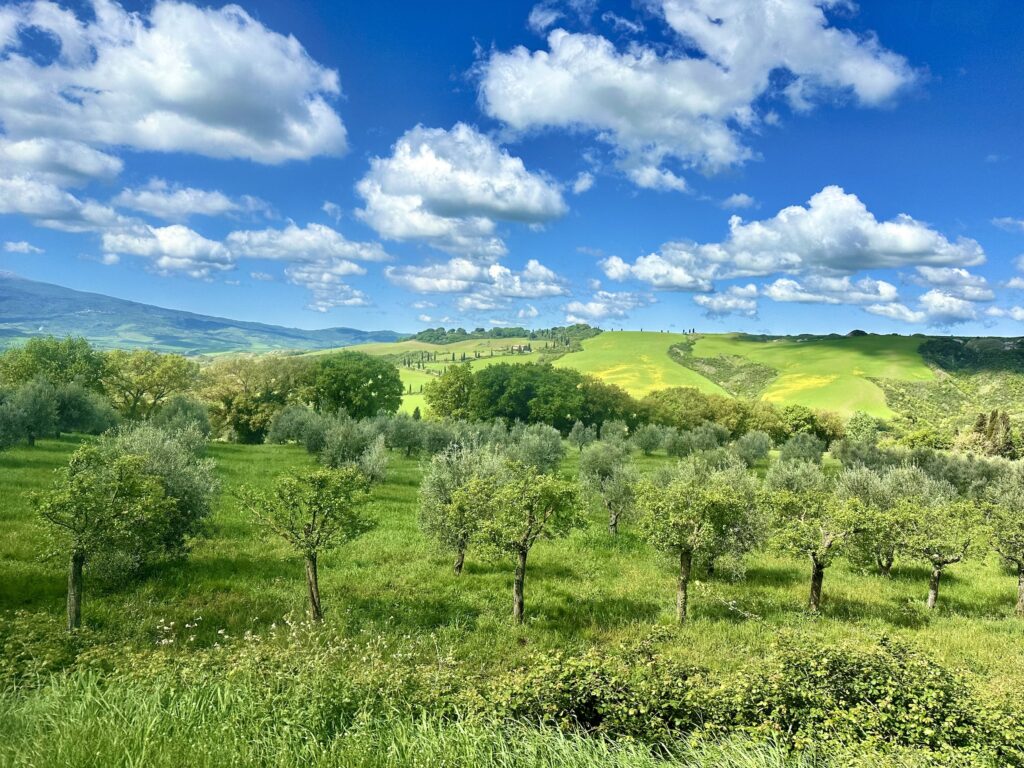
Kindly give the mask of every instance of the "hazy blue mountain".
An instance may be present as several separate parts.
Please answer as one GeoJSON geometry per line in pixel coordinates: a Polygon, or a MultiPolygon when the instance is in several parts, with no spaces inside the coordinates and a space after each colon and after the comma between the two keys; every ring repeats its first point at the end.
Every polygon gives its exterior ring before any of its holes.
{"type": "Polygon", "coordinates": [[[8,273],[0,272],[0,349],[36,335],[82,336],[102,348],[128,348],[141,347],[187,354],[205,354],[238,351],[260,352],[279,349],[322,349],[368,342],[386,342],[402,338],[402,334],[390,331],[365,331],[348,328],[305,330],[222,318],[169,309],[24,279],[8,273]]]}

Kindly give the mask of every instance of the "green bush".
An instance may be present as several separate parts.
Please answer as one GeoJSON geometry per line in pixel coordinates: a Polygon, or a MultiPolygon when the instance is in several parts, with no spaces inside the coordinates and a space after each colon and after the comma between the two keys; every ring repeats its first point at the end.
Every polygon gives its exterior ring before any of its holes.
{"type": "Polygon", "coordinates": [[[809,433],[799,432],[788,439],[781,449],[779,458],[781,462],[798,461],[808,461],[819,465],[822,460],[822,454],[826,448],[823,440],[809,433]]]}

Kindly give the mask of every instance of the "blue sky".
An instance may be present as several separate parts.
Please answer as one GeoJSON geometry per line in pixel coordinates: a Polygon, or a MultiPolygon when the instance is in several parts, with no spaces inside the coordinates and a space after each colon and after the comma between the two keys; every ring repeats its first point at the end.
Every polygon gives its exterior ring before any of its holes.
{"type": "Polygon", "coordinates": [[[732,330],[776,333],[868,331],[1022,335],[1024,326],[1024,149],[1024,14],[1016,2],[789,0],[547,0],[543,2],[321,3],[305,1],[240,4],[37,2],[0,4],[0,269],[69,287],[204,313],[304,327],[347,326],[408,331],[427,326],[551,325],[577,321],[613,328],[732,330]]]}

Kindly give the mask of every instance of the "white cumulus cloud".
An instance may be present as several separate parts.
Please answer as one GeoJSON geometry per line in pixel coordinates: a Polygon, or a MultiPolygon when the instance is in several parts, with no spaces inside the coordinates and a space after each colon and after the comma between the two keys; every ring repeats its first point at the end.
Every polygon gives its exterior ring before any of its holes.
{"type": "Polygon", "coordinates": [[[145,13],[129,12],[112,0],[94,0],[90,14],[81,16],[44,0],[35,0],[8,8],[0,41],[0,119],[9,139],[64,139],[100,146],[123,146],[150,151],[183,151],[221,158],[245,158],[268,164],[346,150],[346,128],[328,101],[341,94],[338,73],[315,62],[296,39],[271,31],[236,4],[212,9],[170,0],[159,0],[145,13]],[[39,61],[20,52],[20,36],[29,29],[49,34],[60,44],[59,54],[51,61],[39,61]]]}
{"type": "Polygon", "coordinates": [[[356,213],[382,236],[389,239],[421,241],[452,254],[494,262],[506,253],[505,243],[496,234],[497,221],[537,225],[561,216],[568,210],[559,187],[544,176],[527,170],[524,162],[469,125],[458,123],[450,130],[416,126],[397,140],[390,156],[373,158],[369,172],[356,186],[366,205],[356,213]]]}
{"type": "Polygon", "coordinates": [[[631,264],[615,256],[600,262],[607,277],[617,280],[638,279],[660,289],[707,290],[713,278],[824,271],[853,273],[861,270],[918,266],[969,266],[983,263],[986,257],[979,243],[969,238],[949,239],[926,224],[903,213],[890,220],[878,220],[857,196],[831,185],[812,196],[806,205],[785,207],[772,218],[745,222],[738,216],[730,217],[728,237],[721,242],[701,244],[673,242],[665,244],[658,252],[641,257],[631,264]]]}
{"type": "MultiPolygon", "coordinates": [[[[740,163],[753,156],[742,135],[761,121],[762,100],[773,93],[773,76],[783,72],[789,81],[784,93],[793,109],[805,110],[826,95],[847,94],[866,107],[886,103],[916,79],[906,59],[884,48],[873,35],[861,35],[834,26],[825,11],[839,4],[811,0],[654,0],[677,43],[668,46],[634,41],[622,50],[603,36],[552,29],[547,38],[547,49],[532,51],[523,46],[491,53],[480,65],[480,100],[486,112],[516,130],[555,128],[591,133],[614,148],[623,169],[637,185],[663,189],[684,189],[685,181],[663,165],[667,161],[712,172],[740,163]]],[[[538,15],[535,30],[552,26],[559,19],[538,15]]]]}
{"type": "Polygon", "coordinates": [[[234,200],[218,190],[205,190],[171,184],[161,179],[152,179],[145,186],[138,188],[125,188],[111,201],[116,205],[144,213],[169,221],[183,221],[193,215],[215,216],[247,210],[253,210],[267,207],[261,201],[247,196],[240,200],[234,200]]]}
{"type": "Polygon", "coordinates": [[[590,300],[585,302],[577,300],[572,301],[565,305],[566,322],[573,323],[599,323],[604,320],[626,318],[633,310],[653,303],[651,297],[629,292],[596,291],[590,300]]]}

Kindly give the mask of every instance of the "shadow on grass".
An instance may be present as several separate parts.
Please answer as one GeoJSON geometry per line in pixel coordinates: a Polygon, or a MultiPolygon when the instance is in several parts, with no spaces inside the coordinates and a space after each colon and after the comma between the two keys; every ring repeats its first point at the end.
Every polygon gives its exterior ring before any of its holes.
{"type": "Polygon", "coordinates": [[[348,611],[348,622],[355,624],[386,622],[392,628],[405,631],[426,631],[456,625],[469,630],[474,629],[481,614],[479,607],[469,600],[455,596],[448,592],[439,592],[436,597],[418,594],[414,600],[402,600],[352,595],[345,595],[344,603],[348,611]]]}
{"type": "MultiPolygon", "coordinates": [[[[746,569],[745,575],[742,581],[747,583],[754,587],[789,587],[796,583],[805,581],[809,583],[810,575],[810,566],[804,571],[795,567],[785,566],[754,566],[746,569]]],[[[717,574],[707,580],[711,581],[732,581],[727,574],[717,574]]]]}
{"type": "MultiPolygon", "coordinates": [[[[545,594],[542,603],[535,608],[535,616],[563,632],[573,633],[577,631],[590,630],[595,627],[610,628],[641,622],[653,623],[657,618],[663,606],[653,599],[639,599],[634,597],[610,596],[581,598],[571,590],[553,589],[544,585],[545,594]]],[[[673,599],[672,595],[667,595],[668,600],[673,599]]]]}

